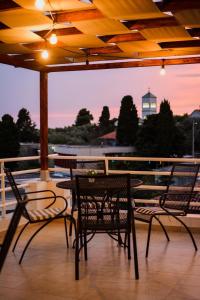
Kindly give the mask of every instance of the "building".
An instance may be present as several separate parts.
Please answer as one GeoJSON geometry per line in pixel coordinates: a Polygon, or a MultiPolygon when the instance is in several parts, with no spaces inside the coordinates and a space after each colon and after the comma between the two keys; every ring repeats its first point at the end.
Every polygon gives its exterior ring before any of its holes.
{"type": "Polygon", "coordinates": [[[150,91],[149,89],[148,93],[145,94],[142,98],[142,119],[144,119],[149,115],[158,113],[157,112],[157,97],[153,95],[150,91]]]}

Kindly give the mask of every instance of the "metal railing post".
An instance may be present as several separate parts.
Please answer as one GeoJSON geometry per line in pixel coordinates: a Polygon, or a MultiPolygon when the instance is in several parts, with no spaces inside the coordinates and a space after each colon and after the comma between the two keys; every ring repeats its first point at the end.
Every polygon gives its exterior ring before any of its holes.
{"type": "Polygon", "coordinates": [[[4,161],[1,161],[1,176],[2,174],[1,179],[1,192],[2,208],[2,218],[5,218],[6,214],[6,203],[5,188],[5,180],[4,165],[4,161]]]}

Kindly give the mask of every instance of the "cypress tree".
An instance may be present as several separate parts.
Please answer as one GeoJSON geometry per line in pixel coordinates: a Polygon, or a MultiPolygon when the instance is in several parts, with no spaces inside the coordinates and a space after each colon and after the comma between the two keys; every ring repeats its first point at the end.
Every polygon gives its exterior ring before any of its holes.
{"type": "Polygon", "coordinates": [[[117,129],[117,141],[119,145],[134,145],[135,142],[138,129],[138,118],[136,106],[133,104],[133,100],[132,96],[128,95],[124,96],[121,102],[120,112],[119,115],[117,129]]]}
{"type": "Polygon", "coordinates": [[[110,124],[111,126],[110,119],[110,115],[109,108],[108,106],[104,106],[100,117],[99,120],[99,129],[101,134],[104,134],[109,132],[111,127],[110,124]]]}

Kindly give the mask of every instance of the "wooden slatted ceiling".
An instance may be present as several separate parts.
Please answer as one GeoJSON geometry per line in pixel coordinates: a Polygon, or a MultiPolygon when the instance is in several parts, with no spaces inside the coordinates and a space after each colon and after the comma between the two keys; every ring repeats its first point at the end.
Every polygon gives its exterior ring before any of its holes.
{"type": "MultiPolygon", "coordinates": [[[[34,5],[35,0],[0,0],[0,61],[22,67],[42,70],[52,70],[54,64],[67,64],[87,61],[102,61],[144,58],[162,58],[171,56],[200,55],[200,9],[200,0],[164,0],[160,2],[155,2],[151,0],[119,0],[115,1],[101,0],[93,0],[90,5],[77,0],[54,0],[46,1],[44,11],[38,11],[34,5]],[[41,50],[46,48],[50,49],[50,57],[48,61],[42,61],[40,56],[41,50]],[[58,43],[53,46],[48,43],[50,33],[57,33],[58,43]],[[166,15],[166,11],[173,12],[172,16],[166,15]],[[53,65],[50,69],[44,65],[53,65]]],[[[179,61],[172,59],[170,63],[189,63],[180,57],[179,61]]],[[[144,61],[142,65],[150,66],[149,61],[144,61]]],[[[140,62],[130,66],[140,66],[140,62]]],[[[194,56],[193,61],[197,63],[198,61],[194,56]]],[[[101,64],[100,68],[104,68],[105,64],[101,64]]],[[[79,67],[85,70],[85,65],[79,67]]],[[[71,71],[72,67],[65,69],[71,71]]],[[[112,64],[108,64],[109,69],[112,64]]],[[[123,67],[123,64],[117,65],[123,67]]],[[[91,66],[92,69],[97,67],[91,66]]]]}

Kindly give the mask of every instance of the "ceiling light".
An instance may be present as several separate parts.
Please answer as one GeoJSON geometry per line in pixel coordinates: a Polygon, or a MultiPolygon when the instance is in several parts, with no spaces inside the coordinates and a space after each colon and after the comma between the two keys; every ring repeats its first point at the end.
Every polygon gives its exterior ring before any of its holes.
{"type": "Polygon", "coordinates": [[[79,1],[84,3],[91,4],[92,2],[92,0],[79,0],[79,1]]]}
{"type": "Polygon", "coordinates": [[[192,38],[196,39],[200,39],[200,37],[199,36],[195,36],[192,38]]]}
{"type": "Polygon", "coordinates": [[[44,59],[48,59],[49,55],[48,51],[47,50],[43,50],[41,54],[41,57],[44,59]]]}
{"type": "Polygon", "coordinates": [[[162,13],[166,14],[170,16],[173,16],[173,13],[171,11],[167,11],[162,13]]]}
{"type": "Polygon", "coordinates": [[[54,45],[57,44],[58,39],[57,38],[56,34],[54,33],[52,33],[49,39],[50,44],[54,45]]]}
{"type": "Polygon", "coordinates": [[[36,0],[35,3],[36,8],[40,10],[43,10],[45,4],[44,0],[36,0]]]}
{"type": "Polygon", "coordinates": [[[140,30],[136,29],[131,29],[132,32],[138,32],[140,30]]]}
{"type": "Polygon", "coordinates": [[[160,71],[160,75],[163,76],[167,73],[166,72],[164,62],[164,58],[162,61],[162,65],[160,71]]]}
{"type": "Polygon", "coordinates": [[[188,30],[193,29],[191,27],[185,26],[185,29],[188,30]]]}

